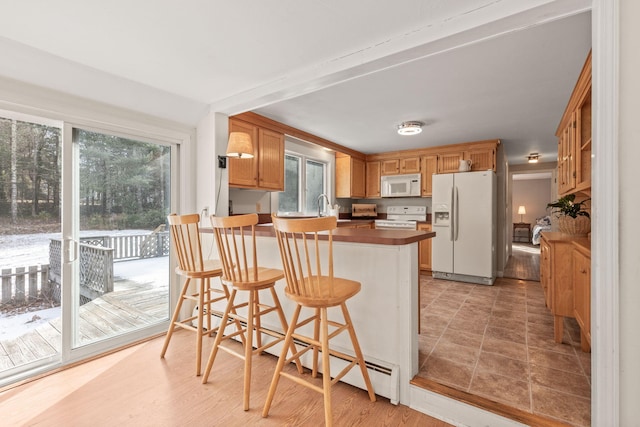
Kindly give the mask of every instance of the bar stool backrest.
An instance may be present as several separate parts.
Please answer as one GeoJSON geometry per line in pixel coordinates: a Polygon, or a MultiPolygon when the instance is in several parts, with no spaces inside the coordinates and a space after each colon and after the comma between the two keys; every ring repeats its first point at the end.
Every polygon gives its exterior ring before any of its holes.
{"type": "Polygon", "coordinates": [[[274,215],[272,219],[284,268],[288,292],[305,299],[321,300],[335,296],[333,282],[334,282],[332,238],[334,230],[337,226],[337,219],[333,216],[305,219],[287,219],[278,217],[274,215]],[[321,243],[320,235],[327,235],[328,243],[321,243]]]}
{"type": "Polygon", "coordinates": [[[204,265],[202,257],[200,234],[199,230],[200,214],[195,214],[179,215],[175,214],[169,214],[168,219],[173,245],[178,261],[179,269],[185,272],[198,272],[204,270],[204,265]]]}
{"type": "Polygon", "coordinates": [[[218,250],[223,268],[223,280],[238,283],[242,282],[247,283],[258,281],[258,261],[256,247],[255,230],[255,226],[258,222],[258,214],[247,214],[245,215],[237,215],[226,217],[221,217],[211,216],[211,223],[213,228],[218,250]],[[250,243],[247,245],[246,237],[250,238],[250,243]]]}

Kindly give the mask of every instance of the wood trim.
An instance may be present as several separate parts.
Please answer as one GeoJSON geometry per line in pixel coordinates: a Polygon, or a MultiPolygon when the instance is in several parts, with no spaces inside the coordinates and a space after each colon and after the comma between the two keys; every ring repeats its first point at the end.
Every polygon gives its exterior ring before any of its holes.
{"type": "Polygon", "coordinates": [[[338,152],[344,153],[361,160],[365,160],[366,156],[365,154],[317,136],[299,129],[287,125],[268,118],[252,112],[247,112],[232,116],[228,118],[238,119],[253,124],[262,128],[265,128],[291,136],[338,152]]]}
{"type": "Polygon", "coordinates": [[[410,382],[410,384],[456,400],[510,419],[517,421],[529,426],[554,427],[566,427],[566,424],[543,416],[534,414],[482,397],[465,392],[427,379],[415,376],[410,382]]]}

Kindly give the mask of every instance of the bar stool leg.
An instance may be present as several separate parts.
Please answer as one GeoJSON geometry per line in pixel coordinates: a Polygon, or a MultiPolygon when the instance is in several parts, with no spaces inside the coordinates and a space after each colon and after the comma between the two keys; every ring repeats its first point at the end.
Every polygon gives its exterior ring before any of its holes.
{"type": "Polygon", "coordinates": [[[346,303],[342,303],[341,306],[342,311],[345,322],[348,326],[348,331],[351,338],[352,343],[357,360],[359,366],[363,376],[368,392],[371,401],[374,402],[376,401],[376,397],[374,391],[366,366],[364,359],[353,325],[350,315],[346,306],[346,303]]]}
{"type": "MultiPolygon", "coordinates": [[[[320,326],[321,320],[320,309],[315,309],[314,332],[314,340],[318,343],[320,340],[320,326]]],[[[318,347],[314,345],[313,350],[312,375],[313,378],[316,378],[318,373],[318,347]]]]}
{"type": "Polygon", "coordinates": [[[205,384],[207,381],[214,362],[218,351],[219,346],[224,336],[224,332],[229,318],[229,313],[232,309],[237,291],[234,289],[232,291],[224,313],[219,327],[216,336],[202,379],[202,383],[205,384]]]}
{"type": "Polygon", "coordinates": [[[327,313],[327,308],[323,307],[321,310],[321,330],[320,332],[321,342],[323,377],[324,412],[325,416],[325,425],[328,427],[332,426],[331,390],[330,360],[327,313]]]}
{"type": "Polygon", "coordinates": [[[285,363],[288,350],[291,344],[293,344],[293,336],[302,306],[297,304],[294,313],[286,333],[285,339],[281,353],[275,370],[262,413],[262,417],[267,417],[276,391],[281,373],[285,363]]]}
{"type": "Polygon", "coordinates": [[[183,297],[187,291],[190,282],[190,278],[187,278],[182,288],[181,293],[177,302],[176,307],[172,316],[160,356],[160,358],[164,358],[170,341],[175,328],[175,324],[178,318],[184,299],[183,297]]]}
{"type": "Polygon", "coordinates": [[[251,366],[253,347],[254,321],[255,311],[255,299],[257,291],[250,291],[249,294],[248,313],[247,320],[247,333],[245,349],[244,373],[243,409],[247,412],[249,409],[250,392],[251,378],[251,366]]]}

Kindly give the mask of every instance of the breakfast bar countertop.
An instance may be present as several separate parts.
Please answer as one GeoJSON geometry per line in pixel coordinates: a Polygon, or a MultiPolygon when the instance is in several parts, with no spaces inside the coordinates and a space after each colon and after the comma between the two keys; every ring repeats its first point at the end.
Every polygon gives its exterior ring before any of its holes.
{"type": "MultiPolygon", "coordinates": [[[[432,231],[410,230],[386,230],[374,229],[337,227],[333,232],[333,241],[338,242],[361,243],[387,245],[404,245],[413,243],[432,238],[437,234],[432,231]]],[[[269,237],[275,237],[275,235],[272,224],[260,224],[256,226],[256,236],[269,237]]],[[[204,233],[212,233],[211,227],[204,227],[200,229],[204,233]]]]}

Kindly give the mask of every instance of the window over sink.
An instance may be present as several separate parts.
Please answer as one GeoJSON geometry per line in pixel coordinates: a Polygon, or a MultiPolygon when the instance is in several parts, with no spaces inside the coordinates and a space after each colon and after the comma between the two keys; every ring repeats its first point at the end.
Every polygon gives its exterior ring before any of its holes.
{"type": "Polygon", "coordinates": [[[311,215],[317,213],[317,200],[321,193],[327,194],[327,176],[328,164],[323,161],[308,157],[304,155],[287,151],[285,154],[285,187],[284,192],[278,193],[278,213],[292,215],[292,214],[311,215]]]}

